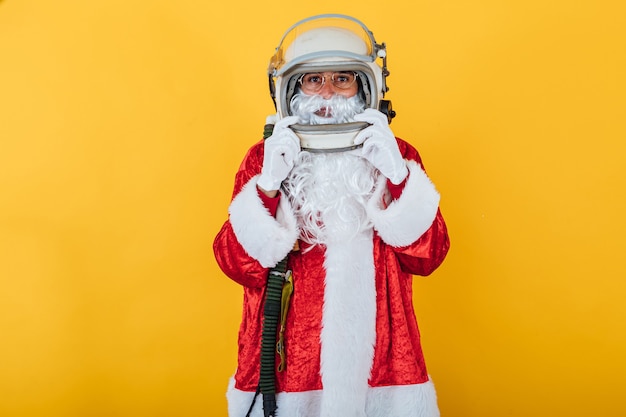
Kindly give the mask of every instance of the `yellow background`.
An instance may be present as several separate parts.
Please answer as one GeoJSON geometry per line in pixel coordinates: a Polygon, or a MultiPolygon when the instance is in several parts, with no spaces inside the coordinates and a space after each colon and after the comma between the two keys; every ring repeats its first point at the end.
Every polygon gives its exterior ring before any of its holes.
{"type": "Polygon", "coordinates": [[[626,382],[626,268],[624,260],[625,214],[626,7],[622,1],[468,0],[371,1],[349,2],[335,9],[324,3],[306,2],[115,0],[3,0],[0,11],[0,417],[168,417],[225,416],[225,385],[235,366],[236,336],[241,307],[241,288],[221,275],[212,256],[211,241],[226,217],[234,172],[248,147],[260,138],[265,116],[273,110],[265,78],[266,64],[285,28],[312,13],[335,12],[351,14],[364,21],[389,50],[390,96],[399,115],[392,125],[396,134],[417,145],[439,190],[452,241],[449,257],[433,277],[415,280],[415,298],[429,370],[436,382],[443,417],[625,416],[623,393],[626,382]]]}

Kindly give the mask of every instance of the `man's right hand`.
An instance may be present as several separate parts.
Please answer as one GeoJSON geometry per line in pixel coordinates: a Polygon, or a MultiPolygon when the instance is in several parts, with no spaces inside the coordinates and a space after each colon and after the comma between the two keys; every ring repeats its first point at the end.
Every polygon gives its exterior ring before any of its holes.
{"type": "Polygon", "coordinates": [[[264,141],[264,156],[261,174],[257,182],[257,186],[264,192],[270,196],[275,195],[285,177],[286,178],[293,167],[296,158],[301,149],[299,139],[289,126],[298,122],[298,116],[290,116],[280,120],[275,124],[272,135],[264,141]]]}

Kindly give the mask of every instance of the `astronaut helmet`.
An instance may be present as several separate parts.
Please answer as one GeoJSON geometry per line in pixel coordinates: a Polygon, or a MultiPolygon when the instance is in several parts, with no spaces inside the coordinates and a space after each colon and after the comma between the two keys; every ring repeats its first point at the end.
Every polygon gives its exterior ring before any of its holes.
{"type": "Polygon", "coordinates": [[[296,23],[286,31],[275,50],[268,67],[270,93],[276,107],[278,117],[283,118],[292,114],[290,107],[291,100],[298,89],[298,83],[303,74],[329,72],[354,72],[359,86],[359,93],[367,108],[377,109],[388,115],[389,122],[395,115],[389,101],[383,99],[388,90],[386,78],[389,74],[386,64],[386,43],[377,44],[370,30],[361,22],[353,17],[337,14],[324,14],[307,18],[296,23]],[[376,60],[382,60],[380,65],[376,60]]]}

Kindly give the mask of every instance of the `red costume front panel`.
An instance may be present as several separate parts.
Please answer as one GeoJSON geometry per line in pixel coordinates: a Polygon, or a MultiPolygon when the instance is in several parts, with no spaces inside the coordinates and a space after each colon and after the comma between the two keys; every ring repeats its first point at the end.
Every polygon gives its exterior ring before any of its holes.
{"type": "MultiPolygon", "coordinates": [[[[383,240],[384,230],[372,233],[373,253],[363,254],[364,261],[373,262],[376,294],[375,298],[376,330],[373,362],[363,364],[371,369],[369,383],[371,387],[418,384],[429,380],[421,349],[420,336],[412,304],[412,275],[429,275],[441,264],[450,246],[445,223],[440,211],[436,209],[436,214],[428,229],[412,243],[401,246],[393,246],[383,240]]],[[[309,246],[301,241],[299,250],[289,253],[288,268],[293,271],[294,290],[288,315],[285,337],[287,369],[277,375],[277,390],[287,392],[322,390],[320,355],[320,336],[324,313],[324,297],[326,273],[326,249],[321,246],[309,246]]],[[[218,263],[226,275],[244,287],[244,306],[239,338],[238,368],[235,376],[236,388],[243,391],[255,391],[258,383],[263,306],[268,269],[245,250],[229,220],[225,223],[214,242],[214,250],[218,263]]],[[[237,174],[233,198],[238,196],[246,184],[260,173],[263,157],[263,143],[259,142],[249,151],[237,174]]],[[[399,148],[406,160],[422,164],[417,151],[410,145],[398,138],[399,148]]]]}

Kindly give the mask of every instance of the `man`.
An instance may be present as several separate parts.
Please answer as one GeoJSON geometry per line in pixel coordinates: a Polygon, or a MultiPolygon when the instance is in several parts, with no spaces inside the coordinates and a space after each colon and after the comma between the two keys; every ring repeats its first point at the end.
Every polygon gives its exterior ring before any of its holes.
{"type": "Polygon", "coordinates": [[[272,135],[251,148],[237,172],[229,217],[213,243],[217,262],[226,275],[244,287],[244,310],[239,336],[238,368],[228,389],[229,417],[262,416],[260,402],[251,407],[259,383],[261,338],[268,271],[285,257],[293,278],[293,291],[284,323],[285,369],[275,373],[278,415],[288,417],[433,417],[439,415],[434,387],[426,370],[412,300],[412,275],[429,275],[443,262],[449,247],[446,225],[438,208],[439,195],[424,172],[418,152],[405,141],[395,138],[388,124],[393,114],[384,98],[387,74],[384,44],[376,44],[370,31],[358,20],[342,15],[322,15],[303,20],[288,30],[271,61],[269,74],[272,96],[278,108],[272,135]],[[365,126],[351,137],[344,127],[365,126]],[[383,58],[382,69],[375,61],[383,58]]]}

